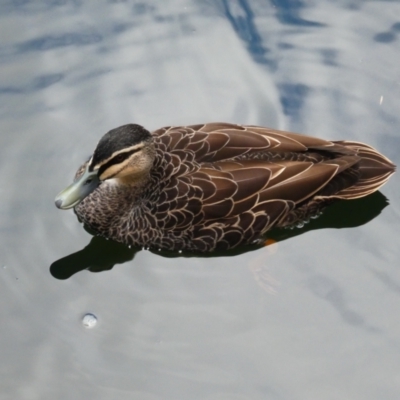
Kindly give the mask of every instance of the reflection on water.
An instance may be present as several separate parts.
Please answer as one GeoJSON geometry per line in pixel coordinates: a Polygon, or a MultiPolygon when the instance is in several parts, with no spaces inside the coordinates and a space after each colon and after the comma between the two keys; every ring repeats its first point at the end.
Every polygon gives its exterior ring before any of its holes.
{"type": "Polygon", "coordinates": [[[166,257],[146,251],[133,252],[124,246],[94,238],[87,247],[77,253],[90,239],[73,216],[56,211],[52,197],[75,166],[88,156],[86,149],[107,130],[132,121],[152,129],[159,126],[192,124],[217,120],[285,129],[333,140],[346,139],[369,143],[399,165],[400,133],[398,59],[400,2],[378,1],[304,2],[300,1],[216,0],[201,2],[187,0],[82,2],[73,0],[11,1],[0,2],[0,192],[0,264],[1,312],[3,324],[0,346],[3,359],[1,396],[12,399],[84,398],[111,399],[295,399],[299,398],[382,399],[397,400],[399,391],[400,281],[398,238],[400,234],[399,173],[381,190],[391,201],[389,208],[380,194],[364,203],[341,203],[352,208],[347,215],[338,203],[304,228],[269,233],[280,243],[227,257],[166,257]],[[95,329],[84,329],[81,318],[89,312],[100,320],[95,329]],[[324,220],[327,228],[345,223],[358,229],[317,229],[324,220]],[[79,270],[105,270],[117,265],[112,272],[96,274],[79,270]]]}
{"type": "Polygon", "coordinates": [[[374,40],[378,42],[384,43],[388,43],[392,42],[396,40],[400,32],[400,22],[395,22],[388,31],[378,33],[374,36],[374,40]]]}

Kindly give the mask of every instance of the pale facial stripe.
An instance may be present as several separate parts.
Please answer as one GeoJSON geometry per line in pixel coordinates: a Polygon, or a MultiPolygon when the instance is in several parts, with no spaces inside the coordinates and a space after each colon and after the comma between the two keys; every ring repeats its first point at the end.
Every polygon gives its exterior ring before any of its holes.
{"type": "MultiPolygon", "coordinates": [[[[144,147],[143,143],[140,143],[114,152],[111,156],[104,160],[103,160],[94,166],[92,166],[93,170],[97,170],[101,168],[103,165],[107,164],[116,157],[121,154],[123,154],[128,153],[127,157],[131,154],[142,149],[144,147]]],[[[92,159],[91,158],[89,165],[90,163],[91,165],[92,159]]],[[[120,162],[124,161],[122,160],[122,158],[120,162]]]]}
{"type": "Polygon", "coordinates": [[[109,157],[108,162],[102,163],[98,171],[98,175],[102,180],[111,178],[118,174],[121,170],[125,168],[125,166],[129,164],[130,160],[134,154],[141,150],[142,150],[143,146],[135,146],[135,148],[130,150],[131,151],[116,152],[114,157],[109,157]]]}

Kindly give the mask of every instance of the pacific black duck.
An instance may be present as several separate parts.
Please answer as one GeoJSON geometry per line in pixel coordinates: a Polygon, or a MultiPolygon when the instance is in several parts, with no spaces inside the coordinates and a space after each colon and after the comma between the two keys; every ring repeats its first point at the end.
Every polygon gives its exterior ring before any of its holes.
{"type": "Polygon", "coordinates": [[[257,241],[271,228],[292,225],[316,215],[325,206],[338,199],[354,199],[368,195],[379,189],[396,170],[390,160],[368,145],[350,141],[329,141],[298,134],[256,126],[244,126],[225,123],[208,123],[210,124],[162,128],[151,133],[137,124],[125,125],[109,131],[100,140],[91,158],[78,169],[73,183],[58,195],[55,202],[57,207],[63,209],[74,208],[79,219],[99,234],[130,245],[167,250],[211,251],[217,249],[227,249],[257,241]]]}

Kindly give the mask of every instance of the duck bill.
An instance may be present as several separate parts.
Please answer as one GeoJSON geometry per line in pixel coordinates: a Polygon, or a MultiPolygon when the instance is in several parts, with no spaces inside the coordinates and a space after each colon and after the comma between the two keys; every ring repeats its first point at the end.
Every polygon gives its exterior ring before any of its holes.
{"type": "Polygon", "coordinates": [[[58,194],[55,199],[55,203],[56,207],[63,210],[72,208],[79,204],[83,199],[91,193],[98,187],[100,183],[100,179],[98,178],[97,171],[89,171],[87,166],[84,172],[78,179],[65,189],[58,194]]]}

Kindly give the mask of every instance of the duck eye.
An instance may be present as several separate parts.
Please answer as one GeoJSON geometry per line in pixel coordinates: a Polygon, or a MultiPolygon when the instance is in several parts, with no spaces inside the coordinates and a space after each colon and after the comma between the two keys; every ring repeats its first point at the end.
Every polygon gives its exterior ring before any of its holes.
{"type": "Polygon", "coordinates": [[[117,163],[119,163],[123,161],[124,161],[125,157],[125,154],[121,154],[117,155],[114,159],[117,163]]]}

